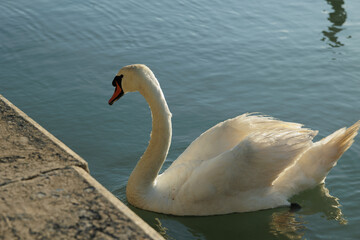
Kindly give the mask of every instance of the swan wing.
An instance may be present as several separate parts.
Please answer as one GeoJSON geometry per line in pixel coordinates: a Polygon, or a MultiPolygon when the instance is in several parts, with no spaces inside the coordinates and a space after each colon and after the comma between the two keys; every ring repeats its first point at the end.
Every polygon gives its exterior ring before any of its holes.
{"type": "Polygon", "coordinates": [[[236,195],[237,193],[271,186],[273,181],[278,177],[281,172],[296,161],[299,155],[312,145],[312,140],[316,132],[305,129],[294,129],[282,128],[271,131],[263,132],[255,132],[249,135],[235,147],[207,161],[203,161],[189,174],[187,179],[179,192],[180,195],[192,196],[192,200],[197,201],[217,196],[221,196],[236,195]]]}
{"type": "Polygon", "coordinates": [[[230,151],[233,158],[233,165],[236,161],[238,167],[237,171],[241,171],[241,174],[234,175],[234,187],[240,191],[251,189],[271,186],[273,181],[288,167],[294,163],[302,153],[306,151],[313,144],[312,139],[318,133],[307,129],[292,129],[290,130],[285,128],[283,129],[274,129],[273,131],[265,132],[255,132],[250,135],[236,147],[230,151]]]}
{"type": "Polygon", "coordinates": [[[211,159],[231,149],[238,144],[253,132],[269,131],[269,129],[282,128],[299,130],[303,126],[297,123],[285,122],[266,116],[256,115],[249,113],[247,113],[234,118],[229,119],[214,126],[202,134],[188,146],[188,148],[173,162],[172,166],[188,162],[188,161],[199,162],[199,160],[206,160],[211,159]]]}

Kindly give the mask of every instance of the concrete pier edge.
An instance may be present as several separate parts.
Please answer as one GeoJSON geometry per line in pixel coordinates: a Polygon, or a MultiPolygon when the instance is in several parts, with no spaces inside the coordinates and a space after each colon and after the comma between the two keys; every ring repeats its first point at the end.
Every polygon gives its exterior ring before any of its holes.
{"type": "Polygon", "coordinates": [[[0,93],[0,239],[163,239],[163,237],[138,216],[90,175],[87,162],[4,97],[0,93]]]}
{"type": "Polygon", "coordinates": [[[44,128],[26,114],[21,110],[18,108],[8,100],[2,95],[0,93],[0,99],[4,102],[11,108],[20,116],[35,127],[47,137],[61,148],[63,149],[69,154],[73,156],[80,161],[83,165],[82,167],[88,172],[90,171],[89,170],[87,162],[81,157],[73,151],[58,139],[44,128]]]}

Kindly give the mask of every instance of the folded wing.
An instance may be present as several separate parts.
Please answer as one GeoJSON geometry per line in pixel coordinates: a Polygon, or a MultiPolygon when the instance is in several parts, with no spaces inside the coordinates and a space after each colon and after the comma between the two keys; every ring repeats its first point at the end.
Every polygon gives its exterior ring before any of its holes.
{"type": "Polygon", "coordinates": [[[206,161],[201,161],[197,167],[193,170],[184,184],[182,190],[182,194],[186,194],[192,195],[193,199],[198,201],[202,199],[207,199],[211,195],[229,195],[270,186],[283,170],[295,162],[298,156],[311,146],[313,138],[316,132],[305,129],[276,128],[271,131],[254,132],[249,135],[233,148],[213,158],[206,161]]]}
{"type": "Polygon", "coordinates": [[[173,164],[174,165],[185,163],[189,161],[208,160],[213,158],[231,149],[237,145],[249,135],[255,132],[267,132],[273,129],[282,128],[292,130],[298,130],[303,126],[297,123],[285,122],[270,117],[246,113],[237,117],[227,120],[216,125],[205,132],[192,142],[188,147],[178,158],[173,164]]]}

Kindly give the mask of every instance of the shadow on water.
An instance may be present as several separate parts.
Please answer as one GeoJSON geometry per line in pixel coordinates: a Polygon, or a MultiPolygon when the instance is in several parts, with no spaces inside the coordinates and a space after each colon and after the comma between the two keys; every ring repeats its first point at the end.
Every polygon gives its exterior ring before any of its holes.
{"type": "Polygon", "coordinates": [[[304,192],[292,198],[290,202],[298,202],[303,208],[297,212],[289,212],[289,208],[280,208],[253,212],[203,217],[180,217],[150,212],[135,208],[128,204],[127,205],[142,218],[167,239],[175,239],[174,236],[178,239],[289,239],[294,240],[299,239],[303,239],[307,229],[307,224],[311,224],[306,217],[312,215],[318,215],[330,221],[336,221],[340,224],[346,224],[347,222],[343,216],[338,199],[330,195],[328,189],[322,184],[313,189],[304,192]]]}
{"type": "Polygon", "coordinates": [[[333,25],[329,26],[327,31],[322,32],[324,36],[321,41],[329,40],[328,44],[332,47],[340,47],[345,45],[339,41],[338,38],[337,33],[341,32],[343,29],[342,25],[345,23],[347,17],[347,13],[343,7],[344,3],[344,0],[326,0],[327,3],[332,6],[333,12],[328,13],[330,14],[329,15],[328,19],[332,24],[333,25]]]}

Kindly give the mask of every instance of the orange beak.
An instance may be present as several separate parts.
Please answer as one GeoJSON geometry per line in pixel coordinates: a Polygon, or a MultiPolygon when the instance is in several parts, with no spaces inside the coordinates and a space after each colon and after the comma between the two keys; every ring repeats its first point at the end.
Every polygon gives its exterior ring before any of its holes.
{"type": "Polygon", "coordinates": [[[111,105],[116,101],[122,96],[124,95],[124,93],[121,87],[120,87],[118,82],[114,82],[116,83],[115,90],[113,95],[108,102],[109,104],[110,105],[111,105]]]}

